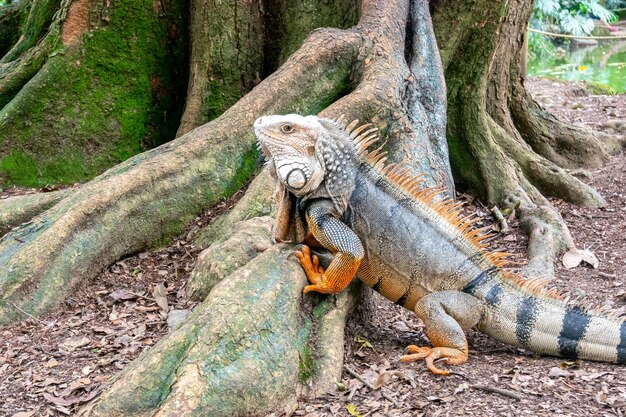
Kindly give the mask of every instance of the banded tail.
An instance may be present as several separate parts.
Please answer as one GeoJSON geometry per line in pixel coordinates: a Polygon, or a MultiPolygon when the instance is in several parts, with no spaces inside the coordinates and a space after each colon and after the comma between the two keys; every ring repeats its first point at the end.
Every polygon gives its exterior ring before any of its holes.
{"type": "Polygon", "coordinates": [[[487,308],[477,326],[478,330],[504,343],[525,348],[534,352],[571,359],[582,359],[622,364],[626,364],[626,319],[601,314],[576,305],[565,303],[555,296],[554,291],[543,291],[541,282],[533,288],[533,280],[524,281],[519,285],[499,269],[485,272],[463,287],[463,291],[484,301],[487,308]]]}

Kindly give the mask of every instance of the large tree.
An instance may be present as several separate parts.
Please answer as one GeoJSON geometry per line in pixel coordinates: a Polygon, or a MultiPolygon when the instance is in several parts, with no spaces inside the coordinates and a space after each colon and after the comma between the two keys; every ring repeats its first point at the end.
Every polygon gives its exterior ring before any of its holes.
{"type": "MultiPolygon", "coordinates": [[[[219,2],[192,0],[189,5],[189,71],[175,77],[182,51],[174,46],[185,39],[186,14],[184,1],[120,2],[24,0],[0,10],[0,22],[10,18],[22,35],[1,31],[0,46],[15,42],[0,61],[0,143],[11,144],[0,158],[0,176],[4,184],[25,171],[33,184],[49,181],[45,168],[25,165],[41,158],[54,166],[69,163],[57,151],[65,145],[81,150],[92,141],[117,144],[128,127],[139,138],[160,142],[142,130],[150,127],[174,136],[168,127],[182,110],[177,139],[132,157],[78,187],[45,194],[0,200],[0,231],[8,231],[0,241],[0,322],[5,323],[41,313],[58,304],[69,291],[121,257],[160,243],[177,233],[199,213],[232,194],[257,171],[259,160],[251,124],[260,115],[292,112],[346,117],[376,124],[387,141],[391,160],[404,160],[431,184],[444,184],[451,195],[455,184],[502,208],[514,208],[530,236],[530,273],[550,277],[554,254],[574,245],[565,225],[546,197],[553,196],[590,207],[604,204],[599,195],[563,169],[600,166],[618,144],[555,119],[534,102],[524,88],[520,62],[532,4],[523,0],[504,1],[418,0],[310,0],[294,2],[276,0],[219,2]],[[173,105],[164,123],[162,109],[149,99],[166,97],[189,74],[185,107],[173,105]],[[174,54],[169,63],[153,64],[170,47],[174,54]],[[156,114],[163,124],[150,124],[156,114]]],[[[264,218],[241,224],[236,221],[267,213],[271,187],[265,174],[258,175],[236,208],[202,236],[213,245],[201,256],[188,286],[202,302],[183,325],[132,364],[84,412],[96,415],[177,415],[200,412],[214,416],[291,410],[299,395],[314,395],[330,387],[340,373],[343,325],[356,293],[351,291],[332,301],[320,296],[301,297],[304,275],[288,257],[289,247],[270,247],[270,227],[264,218]]],[[[90,175],[102,166],[88,162],[89,148],[77,163],[90,175]]]]}

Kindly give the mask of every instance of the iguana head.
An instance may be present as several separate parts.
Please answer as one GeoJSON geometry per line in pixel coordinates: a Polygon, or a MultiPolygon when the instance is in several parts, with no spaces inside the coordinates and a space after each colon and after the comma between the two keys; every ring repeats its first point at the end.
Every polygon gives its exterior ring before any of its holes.
{"type": "Polygon", "coordinates": [[[343,118],[332,120],[315,116],[302,116],[296,114],[264,116],[255,121],[254,127],[260,148],[267,160],[270,174],[277,182],[276,198],[278,202],[278,224],[285,228],[277,232],[277,239],[295,241],[302,238],[304,230],[298,210],[299,204],[310,198],[325,198],[332,201],[336,210],[336,215],[341,216],[347,208],[348,202],[354,187],[358,162],[355,145],[350,134],[356,123],[351,124],[349,130],[343,118]]]}
{"type": "Polygon", "coordinates": [[[304,196],[317,188],[323,180],[326,172],[322,157],[317,151],[320,134],[324,129],[316,116],[309,116],[305,117],[295,114],[288,115],[266,116],[257,119],[254,124],[255,132],[260,144],[260,148],[267,159],[272,176],[283,184],[292,193],[299,196],[304,196]]]}

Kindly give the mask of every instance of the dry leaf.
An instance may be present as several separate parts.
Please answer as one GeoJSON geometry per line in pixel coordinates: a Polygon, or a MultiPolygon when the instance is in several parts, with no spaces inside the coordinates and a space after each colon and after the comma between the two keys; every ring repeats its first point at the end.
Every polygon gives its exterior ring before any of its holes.
{"type": "Polygon", "coordinates": [[[71,400],[66,399],[52,396],[52,395],[47,393],[43,393],[44,398],[49,402],[56,405],[64,406],[68,406],[74,404],[71,400]]]}
{"type": "Polygon", "coordinates": [[[567,252],[563,255],[562,262],[565,268],[570,269],[578,266],[583,261],[595,268],[599,267],[599,261],[593,252],[587,249],[572,249],[567,252]]]}
{"type": "Polygon", "coordinates": [[[577,371],[574,373],[584,381],[588,382],[608,374],[615,374],[612,372],[601,372],[587,373],[583,371],[577,371]]]}
{"type": "Polygon", "coordinates": [[[11,417],[30,417],[36,414],[34,410],[32,411],[19,412],[12,415],[11,417]]]}
{"type": "Polygon", "coordinates": [[[414,379],[410,376],[405,373],[405,372],[397,370],[391,371],[385,371],[378,375],[377,379],[373,385],[374,389],[378,389],[387,383],[394,376],[407,380],[413,383],[415,383],[414,379]]]}
{"type": "Polygon", "coordinates": [[[451,402],[455,400],[454,396],[439,397],[435,396],[430,396],[425,398],[428,398],[426,399],[432,402],[440,402],[447,403],[451,402]]]}
{"type": "Polygon", "coordinates": [[[75,336],[77,337],[72,337],[65,340],[59,344],[59,351],[66,353],[72,352],[78,348],[89,345],[91,341],[88,337],[84,336],[75,336]]]}
{"type": "Polygon", "coordinates": [[[469,385],[466,381],[455,388],[454,393],[455,395],[460,393],[468,389],[469,389],[469,385]]]}
{"type": "Polygon", "coordinates": [[[169,311],[169,307],[167,299],[167,291],[164,285],[161,283],[154,286],[152,291],[152,295],[155,300],[161,309],[166,313],[169,311]]]}
{"type": "Polygon", "coordinates": [[[63,382],[59,379],[52,377],[48,377],[43,381],[36,384],[35,385],[39,387],[46,387],[50,385],[57,385],[62,383],[63,382]]]}
{"type": "Polygon", "coordinates": [[[103,333],[109,335],[115,333],[115,330],[112,329],[107,327],[101,326],[92,326],[91,329],[93,331],[96,333],[103,333]]]}
{"type": "Polygon", "coordinates": [[[138,298],[136,295],[132,294],[126,290],[124,289],[119,289],[110,293],[109,296],[110,297],[115,301],[126,300],[130,300],[138,298]]]}
{"type": "Polygon", "coordinates": [[[575,374],[559,367],[552,367],[549,372],[548,376],[553,378],[564,377],[569,377],[575,374]]]}

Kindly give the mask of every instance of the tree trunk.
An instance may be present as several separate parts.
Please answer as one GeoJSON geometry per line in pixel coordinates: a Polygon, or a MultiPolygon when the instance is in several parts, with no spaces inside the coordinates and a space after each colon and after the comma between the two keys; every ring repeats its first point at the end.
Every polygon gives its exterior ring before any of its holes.
{"type": "MultiPolygon", "coordinates": [[[[552,259],[560,248],[574,246],[568,230],[545,196],[555,196],[588,206],[603,204],[600,196],[559,167],[602,163],[607,156],[603,144],[592,135],[567,125],[569,136],[553,134],[559,121],[544,114],[524,90],[519,70],[520,49],[532,5],[522,0],[463,2],[459,0],[433,0],[430,11],[426,0],[363,0],[357,26],[354,0],[214,2],[192,1],[190,75],[187,101],[177,140],[131,158],[85,184],[57,196],[60,200],[31,197],[12,200],[4,228],[39,212],[29,223],[13,228],[0,241],[0,324],[22,319],[25,313],[37,315],[59,303],[69,291],[124,255],[164,242],[202,211],[235,192],[256,170],[259,160],[251,125],[261,115],[293,112],[355,119],[376,124],[386,139],[391,161],[405,161],[431,185],[444,185],[453,197],[452,172],[459,188],[472,190],[491,204],[516,209],[531,238],[531,272],[549,277],[552,259]],[[274,70],[309,30],[329,22],[346,29],[316,29],[278,70],[274,70]]],[[[264,172],[251,183],[248,193],[231,213],[214,224],[202,239],[215,245],[202,254],[188,286],[196,298],[206,297],[184,324],[139,358],[113,382],[103,394],[82,411],[89,415],[249,415],[292,410],[299,395],[314,395],[331,387],[340,374],[344,321],[354,300],[354,292],[337,298],[300,296],[305,277],[288,255],[289,247],[269,247],[267,225],[257,218],[243,225],[238,221],[268,213],[271,188],[264,172]]],[[[52,83],[63,68],[86,56],[68,46],[62,58],[51,57],[0,113],[0,128],[23,118],[5,118],[38,98],[39,78],[52,83]]],[[[71,17],[85,0],[61,3],[71,17]]],[[[50,27],[66,28],[70,18],[55,16],[50,27]]],[[[130,97],[116,87],[110,106],[130,97]]],[[[77,112],[64,116],[74,121],[77,112]]],[[[30,131],[22,125],[15,132],[30,131]]],[[[54,94],[68,100],[58,89],[54,94]]]]}
{"type": "Polygon", "coordinates": [[[178,126],[187,74],[185,67],[187,58],[186,43],[186,3],[177,0],[100,2],[88,0],[33,0],[17,3],[20,10],[28,5],[28,18],[20,27],[19,37],[0,61],[0,186],[14,184],[34,187],[48,184],[73,183],[90,179],[105,169],[141,151],[170,140],[178,126]]]}
{"type": "Polygon", "coordinates": [[[599,207],[605,203],[599,194],[566,172],[563,168],[600,166],[607,158],[606,148],[594,133],[586,129],[569,126],[544,112],[524,89],[520,65],[526,30],[533,4],[525,1],[473,2],[470,6],[465,2],[454,0],[440,0],[431,4],[434,22],[445,68],[448,91],[448,141],[455,180],[462,188],[472,190],[491,204],[517,209],[517,214],[531,239],[529,248],[530,260],[526,273],[535,276],[551,277],[553,273],[553,262],[559,251],[575,247],[572,238],[560,216],[545,197],[550,196],[588,207],[599,207]]]}

